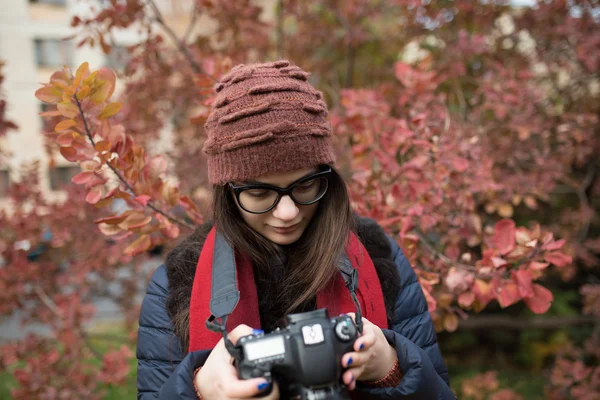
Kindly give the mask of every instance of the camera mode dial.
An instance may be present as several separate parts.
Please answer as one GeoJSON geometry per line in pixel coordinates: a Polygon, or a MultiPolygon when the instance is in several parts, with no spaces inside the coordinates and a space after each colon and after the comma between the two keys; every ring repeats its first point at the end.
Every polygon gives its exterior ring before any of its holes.
{"type": "Polygon", "coordinates": [[[356,328],[350,319],[342,319],[336,324],[335,329],[336,336],[343,341],[349,341],[356,336],[356,328]]]}

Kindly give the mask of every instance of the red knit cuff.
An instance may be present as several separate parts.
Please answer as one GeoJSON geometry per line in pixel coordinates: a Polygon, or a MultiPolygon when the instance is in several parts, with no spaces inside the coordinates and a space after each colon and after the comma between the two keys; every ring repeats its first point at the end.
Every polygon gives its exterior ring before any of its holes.
{"type": "Polygon", "coordinates": [[[202,396],[201,395],[198,387],[196,383],[196,377],[201,368],[202,367],[199,367],[195,369],[193,375],[193,382],[194,388],[199,400],[202,400],[202,396]]]}
{"type": "Polygon", "coordinates": [[[369,381],[363,382],[366,386],[376,388],[393,387],[397,387],[400,382],[402,377],[402,373],[400,369],[399,362],[400,361],[396,360],[395,364],[386,376],[376,381],[369,381]]]}

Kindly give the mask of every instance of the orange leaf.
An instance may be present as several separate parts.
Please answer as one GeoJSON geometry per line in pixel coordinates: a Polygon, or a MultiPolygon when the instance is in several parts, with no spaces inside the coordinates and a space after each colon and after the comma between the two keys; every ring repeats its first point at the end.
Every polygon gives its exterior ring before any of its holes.
{"type": "Polygon", "coordinates": [[[78,69],[77,69],[73,86],[78,87],[82,80],[89,75],[89,64],[86,62],[82,63],[78,69]]]}
{"type": "Polygon", "coordinates": [[[70,101],[68,102],[61,102],[57,104],[57,108],[60,114],[68,118],[73,118],[79,115],[79,111],[76,105],[70,102],[70,101]]]}
{"type": "Polygon", "coordinates": [[[106,119],[111,117],[118,113],[122,106],[122,104],[118,102],[114,102],[109,104],[105,107],[103,109],[98,116],[98,119],[103,120],[101,119],[106,119]]]}
{"type": "Polygon", "coordinates": [[[55,126],[55,131],[57,132],[61,132],[73,127],[77,125],[76,121],[75,121],[71,119],[67,119],[60,122],[55,126]]]}
{"type": "Polygon", "coordinates": [[[40,101],[51,104],[55,104],[61,101],[62,97],[62,93],[57,89],[51,85],[47,85],[35,91],[35,95],[40,101]]]}
{"type": "Polygon", "coordinates": [[[46,117],[55,117],[63,115],[57,110],[53,110],[55,111],[47,111],[38,113],[39,116],[46,117]]]}
{"type": "Polygon", "coordinates": [[[553,295],[549,290],[538,284],[534,284],[533,287],[534,297],[524,299],[524,301],[531,311],[537,314],[542,314],[546,312],[550,307],[552,303],[553,299],[553,295]]]}
{"type": "Polygon", "coordinates": [[[106,140],[102,140],[95,143],[95,149],[100,152],[108,151],[111,150],[112,146],[110,142],[106,140]]]}
{"type": "Polygon", "coordinates": [[[61,154],[66,160],[74,162],[77,161],[77,154],[78,156],[77,150],[76,150],[72,147],[60,147],[60,152],[61,154]]]}
{"type": "Polygon", "coordinates": [[[572,257],[569,256],[561,252],[556,251],[544,255],[544,259],[554,265],[558,267],[563,267],[567,265],[572,263],[572,257]]]}
{"type": "Polygon", "coordinates": [[[127,255],[134,256],[143,252],[147,251],[151,245],[151,241],[150,236],[145,234],[146,235],[142,235],[138,238],[125,249],[124,252],[127,255]]]}
{"type": "Polygon", "coordinates": [[[128,215],[126,219],[119,224],[120,227],[125,230],[130,230],[134,229],[139,228],[146,225],[152,221],[152,217],[139,212],[133,212],[128,215]]]}
{"type": "Polygon", "coordinates": [[[515,247],[515,222],[510,219],[504,219],[497,222],[495,226],[494,236],[492,240],[497,250],[503,255],[510,253],[515,247]]]}

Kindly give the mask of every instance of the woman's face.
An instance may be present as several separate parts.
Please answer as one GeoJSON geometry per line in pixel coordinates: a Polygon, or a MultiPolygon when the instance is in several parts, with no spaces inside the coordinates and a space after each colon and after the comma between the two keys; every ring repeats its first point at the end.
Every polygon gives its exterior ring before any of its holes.
{"type": "MultiPolygon", "coordinates": [[[[288,195],[282,197],[276,207],[266,213],[260,214],[252,214],[242,209],[236,201],[236,203],[241,214],[245,222],[255,231],[274,243],[280,245],[288,245],[297,241],[304,232],[315,213],[318,207],[318,202],[310,205],[297,205],[288,195]]],[[[253,179],[251,183],[263,183],[285,188],[299,179],[318,171],[316,167],[291,171],[283,173],[264,175],[260,177],[253,179]]],[[[234,182],[238,184],[248,183],[246,182],[234,182]]]]}

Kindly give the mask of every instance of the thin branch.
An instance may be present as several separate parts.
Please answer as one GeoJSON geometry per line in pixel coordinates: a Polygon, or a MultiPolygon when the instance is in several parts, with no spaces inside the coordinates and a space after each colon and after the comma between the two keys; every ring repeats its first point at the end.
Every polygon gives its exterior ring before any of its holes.
{"type": "Polygon", "coordinates": [[[55,315],[61,319],[64,317],[63,313],[58,307],[56,304],[46,293],[39,285],[34,285],[34,290],[40,299],[55,315]]]}
{"type": "Polygon", "coordinates": [[[189,23],[185,33],[182,39],[182,43],[186,46],[192,32],[194,28],[197,21],[198,13],[200,12],[198,4],[198,2],[196,2],[194,6],[194,8],[192,12],[192,17],[189,23]]]}
{"type": "MultiPolygon", "coordinates": [[[[179,49],[184,55],[194,72],[198,74],[204,74],[199,64],[195,61],[192,55],[186,45],[176,34],[165,22],[163,17],[160,11],[153,0],[148,0],[148,4],[152,10],[154,14],[156,22],[160,25],[167,34],[173,41],[179,49]]],[[[216,81],[216,79],[209,75],[205,74],[207,76],[216,81]]]]}
{"type": "MultiPolygon", "coordinates": [[[[193,231],[195,228],[194,226],[167,213],[161,210],[149,201],[146,206],[158,213],[164,216],[171,221],[177,224],[187,228],[193,231]]],[[[81,117],[83,121],[86,134],[92,145],[95,147],[95,142],[92,135],[91,130],[88,125],[82,106],[78,99],[76,93],[73,97],[76,103],[81,117]]],[[[106,164],[112,171],[131,193],[131,194],[135,196],[135,190],[131,185],[120,173],[117,169],[108,163],[106,164]]]]}
{"type": "Polygon", "coordinates": [[[499,315],[473,315],[459,323],[459,330],[481,330],[486,329],[521,330],[533,328],[550,330],[557,329],[569,326],[590,325],[600,323],[599,319],[593,316],[576,316],[564,317],[556,316],[525,318],[522,319],[511,316],[499,315]]]}
{"type": "Polygon", "coordinates": [[[276,45],[278,58],[280,59],[284,58],[284,31],[283,27],[284,21],[284,7],[283,0],[278,0],[276,7],[277,12],[276,29],[276,45]]]}
{"type": "MultiPolygon", "coordinates": [[[[34,290],[40,299],[61,321],[64,317],[64,313],[60,310],[56,304],[46,293],[39,285],[34,285],[34,290]]],[[[102,354],[90,343],[86,333],[82,328],[80,332],[86,345],[96,358],[102,360],[102,354]]]]}

